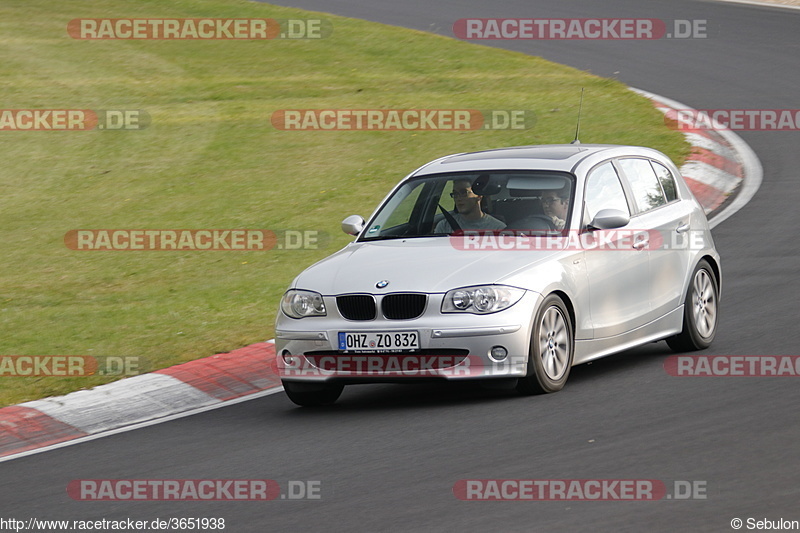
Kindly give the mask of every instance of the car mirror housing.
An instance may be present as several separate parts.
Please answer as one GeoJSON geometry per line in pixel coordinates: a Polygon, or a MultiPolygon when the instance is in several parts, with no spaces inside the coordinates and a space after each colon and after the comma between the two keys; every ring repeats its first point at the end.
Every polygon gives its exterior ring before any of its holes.
{"type": "Polygon", "coordinates": [[[356,236],[360,234],[364,227],[365,222],[364,218],[359,215],[350,215],[341,222],[341,227],[344,232],[349,235],[356,236]]]}
{"type": "Polygon", "coordinates": [[[604,230],[614,229],[623,227],[629,223],[630,219],[629,215],[618,209],[604,209],[599,211],[589,225],[590,228],[604,230]]]}

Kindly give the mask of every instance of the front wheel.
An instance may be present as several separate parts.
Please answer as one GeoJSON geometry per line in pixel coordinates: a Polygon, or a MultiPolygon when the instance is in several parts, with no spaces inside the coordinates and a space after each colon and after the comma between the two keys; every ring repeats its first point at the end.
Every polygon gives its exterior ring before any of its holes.
{"type": "Polygon", "coordinates": [[[316,383],[305,383],[289,381],[282,381],[285,392],[291,401],[300,406],[305,406],[310,407],[314,406],[331,405],[338,399],[343,390],[344,386],[340,384],[316,383]]]}
{"type": "Polygon", "coordinates": [[[716,335],[718,310],[718,284],[713,271],[706,260],[701,260],[694,270],[684,304],[683,331],[679,334],[666,339],[670,348],[677,352],[694,351],[706,348],[710,345],[716,335]]]}
{"type": "Polygon", "coordinates": [[[517,390],[525,395],[557,392],[563,388],[567,380],[573,362],[574,348],[573,331],[570,316],[561,298],[555,295],[550,295],[544,301],[537,312],[531,339],[526,376],[518,381],[517,390]]]}

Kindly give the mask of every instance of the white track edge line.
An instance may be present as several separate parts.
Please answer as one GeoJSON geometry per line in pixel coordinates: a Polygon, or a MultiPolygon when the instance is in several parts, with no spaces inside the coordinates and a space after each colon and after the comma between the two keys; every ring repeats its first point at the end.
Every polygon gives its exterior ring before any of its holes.
{"type": "Polygon", "coordinates": [[[764,1],[752,0],[717,0],[715,1],[722,2],[740,4],[763,7],[770,7],[788,9],[796,10],[800,10],[800,6],[783,4],[776,3],[764,1]]]}

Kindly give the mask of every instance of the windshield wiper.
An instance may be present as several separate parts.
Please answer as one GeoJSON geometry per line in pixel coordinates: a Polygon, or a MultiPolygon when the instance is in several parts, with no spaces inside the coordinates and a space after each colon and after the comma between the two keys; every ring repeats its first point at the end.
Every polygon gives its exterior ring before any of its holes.
{"type": "Polygon", "coordinates": [[[428,237],[435,237],[448,236],[448,234],[437,233],[435,234],[424,234],[402,235],[388,235],[372,237],[365,238],[358,242],[382,241],[383,240],[410,239],[428,237]]]}

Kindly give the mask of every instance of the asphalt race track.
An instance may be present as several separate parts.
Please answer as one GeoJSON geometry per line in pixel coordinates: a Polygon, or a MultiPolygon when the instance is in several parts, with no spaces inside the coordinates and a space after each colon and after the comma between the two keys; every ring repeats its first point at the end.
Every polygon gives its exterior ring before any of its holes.
{"type": "MultiPolygon", "coordinates": [[[[228,531],[731,531],[731,519],[800,520],[800,378],[671,377],[662,366],[671,352],[663,342],[574,368],[566,389],[557,394],[534,398],[483,390],[467,385],[373,385],[348,388],[334,408],[312,410],[297,408],[281,393],[166,423],[10,461],[0,465],[0,503],[17,518],[154,520],[172,517],[223,517],[228,531]],[[273,479],[285,488],[290,480],[319,481],[321,500],[257,502],[86,502],[70,500],[65,489],[72,479],[273,479]],[[642,501],[574,501],[468,502],[455,498],[452,488],[460,479],[651,479],[664,481],[671,491],[674,480],[695,482],[706,489],[706,499],[642,501]]],[[[487,41],[483,43],[541,56],[626,83],[701,109],[791,109],[799,107],[800,11],[701,1],[583,0],[408,1],[394,0],[283,0],[284,4],[450,35],[455,19],[486,17],[707,19],[708,39],[633,41],[487,41]]],[[[797,259],[800,255],[800,132],[738,132],[764,164],[764,182],[751,203],[713,230],[724,268],[721,322],[715,342],[705,355],[800,355],[797,259]]]]}

